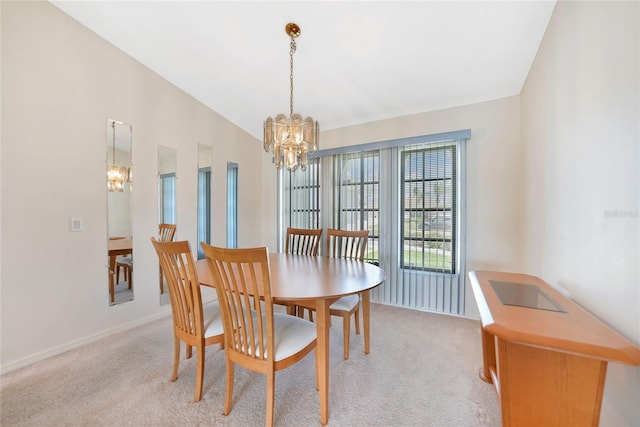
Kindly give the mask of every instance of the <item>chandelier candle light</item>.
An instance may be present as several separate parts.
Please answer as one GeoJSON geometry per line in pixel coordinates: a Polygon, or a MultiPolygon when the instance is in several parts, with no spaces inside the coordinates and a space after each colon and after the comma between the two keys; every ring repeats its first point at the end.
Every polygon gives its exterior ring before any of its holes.
{"type": "Polygon", "coordinates": [[[294,23],[288,23],[284,29],[290,38],[290,103],[289,118],[284,114],[279,114],[273,119],[269,116],[264,123],[264,148],[267,153],[271,149],[275,158],[275,165],[279,170],[283,162],[290,171],[294,171],[300,166],[302,170],[306,170],[307,164],[307,156],[318,149],[319,124],[313,118],[307,117],[303,120],[302,115],[293,113],[293,55],[296,50],[296,44],[295,40],[300,34],[300,27],[294,23]]]}

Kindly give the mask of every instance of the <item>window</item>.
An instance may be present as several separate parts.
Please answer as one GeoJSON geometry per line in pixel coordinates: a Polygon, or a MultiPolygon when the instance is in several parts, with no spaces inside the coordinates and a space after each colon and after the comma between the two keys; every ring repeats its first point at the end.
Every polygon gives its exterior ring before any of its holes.
{"type": "Polygon", "coordinates": [[[289,196],[285,202],[288,206],[285,210],[289,213],[288,218],[285,222],[286,227],[303,228],[320,228],[320,163],[319,158],[309,159],[306,171],[298,170],[294,172],[284,170],[285,192],[289,196]]]}
{"type": "Polygon", "coordinates": [[[198,189],[197,212],[197,225],[198,259],[204,259],[204,254],[199,243],[204,241],[207,245],[211,243],[211,168],[208,167],[198,169],[198,189]]]}
{"type": "Polygon", "coordinates": [[[421,144],[406,146],[401,150],[400,158],[401,182],[401,211],[400,215],[401,236],[400,267],[450,273],[455,273],[456,235],[456,163],[456,145],[454,141],[434,144],[421,144]]]}
{"type": "Polygon", "coordinates": [[[238,224],[237,225],[238,219],[237,217],[238,213],[237,209],[238,193],[238,164],[229,162],[227,164],[227,248],[237,248],[238,240],[237,230],[238,224]]]}
{"type": "Polygon", "coordinates": [[[335,156],[334,199],[334,228],[346,230],[369,230],[369,237],[365,257],[366,261],[378,264],[378,248],[379,190],[379,150],[344,154],[335,156]]]}
{"type": "Polygon", "coordinates": [[[176,224],[176,173],[169,173],[160,175],[160,193],[159,197],[160,201],[160,222],[168,224],[176,224]]]}

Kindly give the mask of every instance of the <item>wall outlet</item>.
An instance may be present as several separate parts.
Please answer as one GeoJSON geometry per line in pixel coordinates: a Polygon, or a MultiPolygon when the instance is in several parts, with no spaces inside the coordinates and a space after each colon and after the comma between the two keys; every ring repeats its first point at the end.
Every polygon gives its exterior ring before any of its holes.
{"type": "Polygon", "coordinates": [[[70,231],[74,232],[78,232],[83,230],[83,221],[82,217],[72,217],[70,220],[70,231]]]}

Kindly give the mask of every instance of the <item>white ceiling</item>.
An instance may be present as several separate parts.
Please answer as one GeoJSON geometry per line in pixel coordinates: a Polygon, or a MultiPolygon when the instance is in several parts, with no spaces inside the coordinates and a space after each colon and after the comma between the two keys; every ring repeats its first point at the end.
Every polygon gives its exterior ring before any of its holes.
{"type": "Polygon", "coordinates": [[[319,121],[322,131],[387,118],[470,104],[519,94],[535,56],[556,1],[511,1],[256,1],[51,1],[54,5],[157,73],[257,138],[262,140],[262,124],[266,117],[289,112],[289,38],[283,30],[287,22],[295,22],[302,28],[294,58],[294,111],[319,121]]]}

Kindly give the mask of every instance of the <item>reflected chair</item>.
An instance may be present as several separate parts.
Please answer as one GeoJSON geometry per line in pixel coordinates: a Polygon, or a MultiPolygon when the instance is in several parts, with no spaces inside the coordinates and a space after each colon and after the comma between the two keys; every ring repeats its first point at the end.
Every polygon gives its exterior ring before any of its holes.
{"type": "Polygon", "coordinates": [[[169,242],[173,241],[175,234],[177,226],[176,224],[170,224],[160,223],[159,226],[158,240],[162,242],[169,242]]]}
{"type": "MultiPolygon", "coordinates": [[[[285,253],[290,254],[313,256],[317,256],[320,244],[323,229],[311,229],[291,228],[287,228],[285,247],[285,253]]],[[[287,308],[287,313],[292,314],[296,314],[300,317],[304,317],[304,308],[293,304],[284,304],[287,308]]],[[[309,309],[309,319],[313,321],[312,313],[309,309]]]]}
{"type": "MultiPolygon", "coordinates": [[[[368,230],[356,231],[350,231],[333,229],[329,228],[327,231],[327,256],[337,258],[342,258],[363,261],[366,250],[368,239],[368,230]]],[[[360,334],[359,320],[360,304],[360,294],[352,294],[340,298],[330,306],[330,314],[334,316],[339,316],[343,318],[344,360],[348,360],[349,356],[350,324],[350,318],[353,313],[354,319],[356,334],[360,334]]]]}
{"type": "MultiPolygon", "coordinates": [[[[116,258],[115,273],[115,284],[117,285],[120,280],[120,271],[123,270],[124,280],[127,281],[128,289],[132,289],[132,276],[133,262],[130,254],[126,256],[120,256],[116,258]]],[[[126,237],[115,237],[110,239],[116,240],[123,239],[126,237]]]]}
{"type": "Polygon", "coordinates": [[[224,342],[224,332],[223,323],[219,306],[217,302],[209,303],[203,308],[199,282],[195,265],[188,241],[164,242],[151,238],[152,243],[157,253],[164,276],[167,280],[172,310],[174,338],[174,364],[171,381],[176,381],[178,375],[181,341],[186,344],[186,359],[190,358],[192,354],[192,347],[196,348],[197,359],[196,364],[197,368],[194,401],[201,400],[205,362],[205,346],[224,342]]]}
{"type": "MultiPolygon", "coordinates": [[[[115,300],[115,287],[119,280],[119,275],[116,274],[116,269],[119,273],[119,267],[117,267],[117,257],[113,257],[109,256],[109,283],[110,303],[113,304],[115,300]]],[[[114,236],[109,238],[109,240],[121,240],[126,238],[123,236],[114,236]]]]}
{"type": "MultiPolygon", "coordinates": [[[[271,293],[270,271],[267,248],[233,249],[213,247],[202,242],[201,246],[205,255],[217,293],[223,319],[224,328],[226,363],[226,396],[223,414],[228,416],[232,407],[234,379],[234,366],[237,364],[255,372],[266,374],[266,426],[272,426],[274,422],[275,372],[293,365],[317,347],[316,325],[306,320],[283,313],[275,313],[271,293]]],[[[316,385],[318,380],[317,375],[317,351],[316,354],[316,385]]]]}
{"type": "MultiPolygon", "coordinates": [[[[177,226],[176,224],[171,224],[161,223],[159,225],[158,240],[162,242],[170,242],[174,240],[174,238],[177,226]]],[[[164,280],[161,267],[160,269],[159,276],[159,281],[160,295],[164,294],[164,280]]]]}

